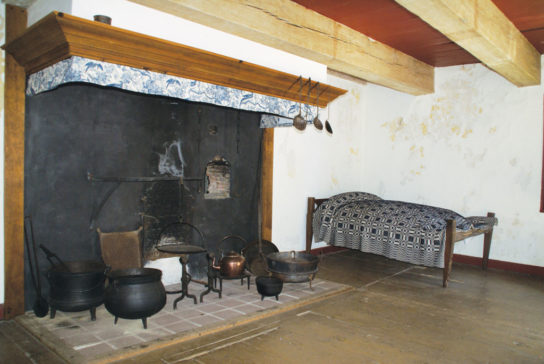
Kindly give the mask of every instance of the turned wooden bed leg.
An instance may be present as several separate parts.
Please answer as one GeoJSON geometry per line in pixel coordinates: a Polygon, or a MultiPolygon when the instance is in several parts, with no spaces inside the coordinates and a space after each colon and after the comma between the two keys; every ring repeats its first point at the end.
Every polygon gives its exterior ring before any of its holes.
{"type": "Polygon", "coordinates": [[[446,236],[445,243],[444,259],[443,280],[443,286],[445,289],[448,285],[449,276],[451,271],[452,265],[453,255],[454,239],[456,228],[456,223],[454,219],[450,220],[447,220],[446,236]]]}
{"type": "Polygon", "coordinates": [[[311,197],[308,197],[307,213],[306,230],[306,253],[310,253],[313,235],[312,227],[313,221],[313,215],[315,202],[315,198],[311,197]]]}
{"type": "MultiPolygon", "coordinates": [[[[482,267],[485,271],[486,270],[488,266],[489,255],[490,251],[490,247],[492,239],[493,231],[493,227],[490,231],[484,234],[484,245],[483,252],[482,267]]],[[[491,212],[488,212],[487,216],[490,217],[495,217],[495,213],[491,212]]]]}

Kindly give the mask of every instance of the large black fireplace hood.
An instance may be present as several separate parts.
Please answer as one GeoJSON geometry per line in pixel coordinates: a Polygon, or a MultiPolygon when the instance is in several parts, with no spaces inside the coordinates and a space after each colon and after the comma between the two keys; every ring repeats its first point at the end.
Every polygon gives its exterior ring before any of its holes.
{"type": "MultiPolygon", "coordinates": [[[[208,251],[217,253],[217,244],[227,235],[239,235],[250,241],[258,238],[258,209],[261,180],[262,141],[265,130],[260,127],[260,114],[252,112],[124,91],[114,88],[78,83],[63,85],[51,91],[27,97],[25,128],[25,179],[24,214],[32,217],[37,243],[45,245],[68,261],[102,259],[97,229],[106,232],[134,231],[143,226],[142,242],[146,260],[162,258],[155,248],[164,230],[180,222],[187,222],[199,229],[205,238],[202,243],[208,251]],[[220,171],[218,180],[213,171],[220,171]]],[[[204,256],[191,258],[189,266],[192,276],[205,277],[207,262],[204,256]]],[[[32,290],[25,290],[26,302],[33,303],[32,290]]],[[[42,256],[40,267],[44,270],[49,266],[42,256]]],[[[31,287],[28,273],[27,287],[31,287]]]]}

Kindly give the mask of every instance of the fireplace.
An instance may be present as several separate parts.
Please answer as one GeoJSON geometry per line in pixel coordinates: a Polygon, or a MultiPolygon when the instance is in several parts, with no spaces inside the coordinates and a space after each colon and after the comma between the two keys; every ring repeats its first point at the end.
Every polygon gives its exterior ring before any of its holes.
{"type": "MultiPolygon", "coordinates": [[[[134,230],[143,225],[143,259],[153,260],[165,257],[154,248],[165,230],[181,221],[191,223],[203,233],[206,250],[217,253],[217,245],[225,235],[237,234],[249,241],[257,239],[257,209],[260,180],[261,143],[264,131],[260,127],[260,114],[159,96],[144,95],[106,87],[78,83],[64,85],[54,90],[28,97],[26,101],[25,170],[25,215],[32,217],[37,243],[45,245],[66,260],[101,260],[97,228],[105,232],[134,230]]],[[[189,266],[191,274],[197,278],[205,277],[207,268],[205,254],[190,257],[189,266]]],[[[33,302],[33,292],[29,288],[25,292],[27,306],[33,302]]],[[[32,287],[27,268],[25,287],[32,287]]],[[[45,259],[41,265],[42,271],[48,267],[45,259]]]]}
{"type": "MultiPolygon", "coordinates": [[[[160,94],[190,101],[216,104],[237,109],[261,112],[261,126],[269,128],[292,124],[291,119],[298,111],[300,95],[310,93],[309,104],[323,107],[347,91],[329,85],[321,84],[318,98],[315,85],[303,78],[303,90],[296,89],[301,77],[178,44],[61,13],[53,12],[25,31],[26,14],[17,7],[7,6],[6,11],[6,82],[5,147],[7,151],[5,162],[5,202],[4,217],[6,229],[5,248],[6,275],[5,302],[6,317],[11,318],[24,312],[23,249],[24,188],[27,184],[24,165],[25,125],[25,92],[32,94],[35,78],[45,79],[48,87],[37,92],[46,92],[66,83],[83,82],[154,94],[155,81],[165,90],[173,93],[160,94]],[[125,88],[126,70],[136,75],[140,88],[125,88]],[[236,94],[227,104],[222,96],[226,94],[236,94]],[[202,86],[195,93],[187,92],[195,84],[202,86]],[[110,66],[122,67],[124,72],[111,71],[110,66]],[[61,65],[62,69],[50,70],[55,65],[61,65]],[[77,63],[75,68],[69,66],[72,62],[77,63]]],[[[263,238],[271,240],[272,201],[273,129],[263,129],[263,157],[262,206],[263,238]]],[[[116,208],[111,201],[135,187],[138,183],[123,183],[112,195],[107,203],[116,208]]],[[[81,229],[90,223],[67,218],[69,226],[78,225],[81,229]]],[[[41,214],[47,214],[49,206],[38,201],[43,208],[41,214]]],[[[63,191],[56,189],[53,194],[62,196],[63,191]]],[[[226,160],[235,168],[235,164],[227,156],[226,160]]],[[[89,196],[77,196],[86,202],[89,196]]],[[[108,183],[103,183],[101,188],[107,189],[108,183]]],[[[82,182],[71,177],[75,184],[82,182]]],[[[233,170],[231,183],[235,183],[233,170]]],[[[89,234],[77,238],[87,239],[89,234]]],[[[67,155],[61,162],[72,157],[67,155]]],[[[61,240],[70,237],[58,236],[61,240]]],[[[113,123],[111,131],[116,131],[113,123]]],[[[120,177],[116,174],[107,177],[120,177]]],[[[93,248],[92,255],[98,252],[93,248]]]]}

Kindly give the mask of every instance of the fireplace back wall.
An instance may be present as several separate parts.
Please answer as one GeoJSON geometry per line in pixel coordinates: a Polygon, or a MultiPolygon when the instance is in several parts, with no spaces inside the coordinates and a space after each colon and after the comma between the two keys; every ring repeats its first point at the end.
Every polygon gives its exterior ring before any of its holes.
{"type": "MultiPolygon", "coordinates": [[[[47,246],[65,260],[100,260],[100,248],[96,228],[106,232],[134,230],[144,224],[144,251],[150,256],[162,230],[180,219],[195,226],[203,233],[207,250],[217,252],[217,245],[225,235],[236,234],[250,240],[256,239],[259,165],[262,131],[259,127],[259,114],[156,96],[143,95],[85,84],[70,84],[37,96],[27,97],[25,143],[25,215],[32,217],[36,243],[47,246]],[[139,177],[184,176],[183,186],[179,181],[129,182],[92,182],[87,179],[87,172],[96,177],[139,177]],[[215,166],[208,171],[223,171],[222,179],[205,177],[208,164],[215,166]],[[218,186],[223,189],[216,194],[207,190],[218,186]]],[[[204,277],[206,269],[205,257],[192,256],[188,266],[195,277],[204,277]]],[[[27,309],[31,307],[34,297],[27,263],[25,269],[25,300],[27,309]]],[[[49,266],[43,254],[39,253],[40,267],[43,273],[49,266]]]]}

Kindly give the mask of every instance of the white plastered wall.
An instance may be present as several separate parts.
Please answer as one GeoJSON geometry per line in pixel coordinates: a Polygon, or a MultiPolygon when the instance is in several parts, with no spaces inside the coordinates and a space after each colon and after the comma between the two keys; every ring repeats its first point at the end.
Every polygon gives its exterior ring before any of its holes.
{"type": "MultiPolygon", "coordinates": [[[[365,97],[364,99],[365,85],[329,75],[327,82],[341,88],[348,90],[348,93],[329,104],[329,121],[333,130],[333,135],[317,130],[310,124],[303,133],[294,128],[276,128],[274,134],[273,223],[273,241],[281,251],[305,249],[307,197],[323,198],[342,192],[362,189],[362,182],[364,160],[363,141],[360,136],[364,134],[365,97]]],[[[324,123],[327,118],[327,113],[319,117],[324,123]]],[[[312,245],[313,248],[324,246],[324,242],[312,245]]]]}
{"type": "MultiPolygon", "coordinates": [[[[435,69],[435,94],[415,97],[370,84],[366,94],[368,107],[365,121],[366,127],[363,187],[385,198],[410,201],[449,208],[467,216],[484,214],[489,211],[496,213],[499,223],[494,233],[490,257],[492,259],[544,267],[544,215],[539,212],[542,160],[543,86],[518,88],[484,66],[479,64],[435,69]]],[[[482,237],[477,237],[455,245],[455,253],[482,257],[482,237]]]]}

